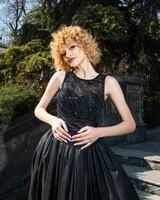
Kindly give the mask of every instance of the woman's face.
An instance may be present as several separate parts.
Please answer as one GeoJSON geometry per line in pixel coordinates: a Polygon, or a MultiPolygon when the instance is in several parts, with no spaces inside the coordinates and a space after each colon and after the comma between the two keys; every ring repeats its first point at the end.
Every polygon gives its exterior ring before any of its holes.
{"type": "Polygon", "coordinates": [[[73,43],[70,44],[65,47],[60,53],[61,56],[64,60],[66,62],[72,67],[76,67],[80,65],[87,57],[82,48],[80,48],[77,44],[73,42],[73,43]]]}

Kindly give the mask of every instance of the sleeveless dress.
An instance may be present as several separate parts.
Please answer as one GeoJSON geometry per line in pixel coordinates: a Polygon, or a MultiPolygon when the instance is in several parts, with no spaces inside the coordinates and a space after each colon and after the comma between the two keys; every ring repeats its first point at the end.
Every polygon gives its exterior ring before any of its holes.
{"type": "MultiPolygon", "coordinates": [[[[51,127],[41,138],[36,148],[32,159],[31,174],[31,179],[28,200],[139,200],[139,198],[134,187],[129,178],[119,163],[116,159],[114,154],[104,138],[99,138],[89,146],[81,150],[81,145],[77,146],[73,146],[74,142],[68,141],[68,143],[62,142],[56,139],[53,135],[51,127]]],[[[65,77],[61,87],[57,95],[57,117],[62,118],[67,125],[69,134],[74,135],[81,128],[85,126],[98,126],[99,119],[104,105],[104,82],[107,75],[103,73],[98,74],[94,79],[82,79],[73,72],[65,72],[65,77]]]]}

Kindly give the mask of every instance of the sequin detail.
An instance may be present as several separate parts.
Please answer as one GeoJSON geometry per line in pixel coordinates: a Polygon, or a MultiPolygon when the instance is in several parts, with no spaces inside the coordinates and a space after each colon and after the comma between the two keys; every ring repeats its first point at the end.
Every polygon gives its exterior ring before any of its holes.
{"type": "Polygon", "coordinates": [[[86,121],[93,121],[95,125],[96,124],[101,113],[104,103],[104,85],[105,77],[108,75],[104,74],[100,74],[96,77],[93,79],[82,79],[78,77],[73,73],[75,72],[66,72],[64,80],[62,84],[62,86],[57,96],[57,115],[65,120],[69,117],[73,119],[73,120],[86,121]]]}

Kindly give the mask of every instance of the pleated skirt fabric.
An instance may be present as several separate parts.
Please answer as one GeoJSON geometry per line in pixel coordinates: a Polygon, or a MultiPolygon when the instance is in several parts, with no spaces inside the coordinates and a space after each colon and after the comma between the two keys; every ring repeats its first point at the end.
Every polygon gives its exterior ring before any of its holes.
{"type": "Polygon", "coordinates": [[[138,196],[132,183],[120,164],[116,159],[114,154],[106,142],[105,138],[100,138],[95,142],[91,145],[85,149],[80,150],[80,147],[74,145],[70,141],[68,144],[61,142],[54,138],[54,137],[50,128],[43,136],[39,142],[36,148],[32,159],[31,174],[30,190],[29,191],[28,200],[139,200],[138,196]]]}

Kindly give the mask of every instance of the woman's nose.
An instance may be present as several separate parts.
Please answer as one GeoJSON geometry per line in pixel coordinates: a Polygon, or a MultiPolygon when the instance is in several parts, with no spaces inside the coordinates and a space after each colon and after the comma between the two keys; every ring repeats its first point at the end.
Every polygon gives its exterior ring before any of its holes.
{"type": "Polygon", "coordinates": [[[72,55],[70,51],[66,51],[66,56],[67,58],[72,57],[72,55]]]}

